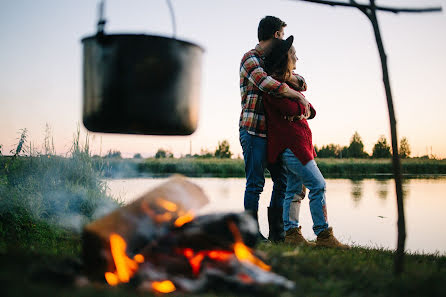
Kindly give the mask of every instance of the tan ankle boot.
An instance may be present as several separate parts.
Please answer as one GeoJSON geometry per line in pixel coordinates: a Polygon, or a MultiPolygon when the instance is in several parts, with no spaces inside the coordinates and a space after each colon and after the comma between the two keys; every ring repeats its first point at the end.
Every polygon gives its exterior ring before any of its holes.
{"type": "Polygon", "coordinates": [[[341,243],[334,237],[332,227],[330,227],[320,233],[317,237],[316,244],[316,246],[327,247],[332,247],[344,249],[349,249],[351,248],[347,245],[341,243]]]}
{"type": "Polygon", "coordinates": [[[292,228],[286,231],[285,239],[285,243],[289,244],[300,245],[314,246],[315,244],[312,242],[308,242],[303,236],[301,230],[301,226],[297,227],[299,228],[292,228]]]}

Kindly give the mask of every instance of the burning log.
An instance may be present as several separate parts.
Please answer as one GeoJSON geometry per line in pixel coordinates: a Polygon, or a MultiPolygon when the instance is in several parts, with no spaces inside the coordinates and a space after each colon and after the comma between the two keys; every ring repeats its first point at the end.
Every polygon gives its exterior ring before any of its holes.
{"type": "Polygon", "coordinates": [[[86,226],[83,235],[83,251],[86,273],[91,279],[105,281],[111,285],[128,283],[140,289],[166,293],[178,290],[193,292],[203,290],[214,282],[240,286],[246,288],[256,288],[260,285],[273,284],[289,289],[294,288],[294,283],[271,272],[271,268],[253,250],[257,237],[258,227],[253,218],[247,213],[230,213],[206,215],[195,217],[193,213],[209,201],[201,189],[180,176],[175,176],[134,202],[86,226]]]}
{"type": "MultiPolygon", "coordinates": [[[[193,213],[209,202],[201,188],[188,181],[184,177],[176,175],[163,184],[144,195],[132,203],[118,209],[106,216],[87,225],[83,231],[83,258],[89,278],[103,281],[104,271],[112,271],[114,267],[114,262],[110,245],[110,239],[113,234],[118,235],[126,242],[125,253],[135,256],[137,250],[142,249],[146,244],[168,232],[169,227],[173,225],[180,226],[193,219],[193,213]]],[[[118,237],[113,237],[119,241],[118,237]]]]}

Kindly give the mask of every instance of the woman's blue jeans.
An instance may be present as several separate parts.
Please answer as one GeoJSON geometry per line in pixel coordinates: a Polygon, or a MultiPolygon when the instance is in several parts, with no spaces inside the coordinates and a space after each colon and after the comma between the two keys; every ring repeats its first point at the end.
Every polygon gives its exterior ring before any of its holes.
{"type": "Polygon", "coordinates": [[[256,213],[258,212],[259,198],[265,183],[265,178],[264,173],[266,168],[269,171],[273,182],[273,189],[269,207],[277,207],[282,208],[286,187],[286,170],[281,160],[274,164],[267,164],[267,139],[257,136],[248,133],[246,129],[240,127],[240,141],[243,151],[246,179],[246,185],[244,197],[244,206],[245,210],[250,210],[256,213]]]}
{"type": "Polygon", "coordinates": [[[282,160],[288,171],[287,176],[287,185],[285,197],[283,205],[283,213],[284,227],[285,231],[298,226],[300,222],[290,220],[289,214],[291,202],[296,195],[302,192],[302,182],[309,191],[309,200],[310,210],[313,222],[313,230],[316,235],[328,228],[328,224],[325,193],[326,191],[326,184],[324,178],[321,173],[314,160],[309,161],[306,165],[303,165],[290,149],[286,149],[282,154],[282,160]]]}

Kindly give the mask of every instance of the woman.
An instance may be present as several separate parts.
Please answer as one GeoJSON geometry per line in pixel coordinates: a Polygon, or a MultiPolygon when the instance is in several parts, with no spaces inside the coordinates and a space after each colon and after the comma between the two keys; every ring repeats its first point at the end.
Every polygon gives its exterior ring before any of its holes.
{"type": "MultiPolygon", "coordinates": [[[[316,246],[323,246],[345,248],[350,248],[341,243],[334,237],[332,228],[328,226],[325,193],[326,188],[324,179],[314,159],[315,153],[312,141],[312,134],[306,119],[311,119],[317,114],[310,103],[310,110],[306,110],[302,103],[286,98],[279,98],[264,94],[264,105],[267,118],[268,140],[268,162],[276,162],[280,157],[287,168],[287,186],[283,208],[284,229],[286,233],[285,242],[300,244],[309,244],[302,235],[300,226],[297,218],[290,218],[290,206],[293,200],[301,199],[302,184],[309,190],[310,210],[313,222],[313,231],[317,235],[316,246]]],[[[265,71],[278,80],[286,83],[296,66],[297,57],[293,45],[293,35],[285,40],[278,39],[273,42],[270,52],[265,56],[265,71]]]]}

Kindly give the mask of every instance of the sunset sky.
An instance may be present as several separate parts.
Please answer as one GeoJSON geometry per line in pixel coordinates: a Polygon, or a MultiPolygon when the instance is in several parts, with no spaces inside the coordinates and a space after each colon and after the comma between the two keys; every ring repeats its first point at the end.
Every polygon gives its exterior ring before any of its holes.
{"type": "MultiPolygon", "coordinates": [[[[175,155],[200,153],[201,149],[214,150],[220,140],[227,139],[235,156],[242,154],[238,138],[238,121],[240,113],[239,66],[242,55],[257,44],[257,28],[259,20],[267,15],[274,15],[286,22],[285,36],[294,35],[294,43],[299,59],[296,71],[306,78],[308,85],[306,96],[317,110],[317,117],[309,122],[313,133],[313,143],[319,146],[333,143],[347,146],[355,130],[362,136],[366,151],[370,153],[380,135],[384,135],[390,140],[389,123],[379,55],[369,20],[357,9],[325,6],[298,1],[252,0],[171,0],[176,14],[177,38],[193,42],[204,48],[199,124],[197,131],[190,136],[136,136],[112,134],[91,133],[91,146],[94,154],[104,154],[109,150],[119,150],[126,158],[140,152],[144,157],[153,156],[159,147],[171,150],[175,155]]],[[[82,125],[82,38],[94,34],[96,30],[98,0],[0,0],[0,144],[7,155],[17,141],[19,129],[27,127],[32,145],[42,148],[46,123],[52,128],[57,154],[64,154],[69,151],[77,124],[81,125],[83,136],[87,131],[82,125]]],[[[446,159],[446,11],[439,13],[378,13],[384,45],[386,50],[400,137],[407,137],[412,149],[412,156],[432,154],[446,159]]],[[[105,9],[106,33],[141,33],[172,37],[171,20],[166,0],[107,0],[105,9]]],[[[446,6],[446,0],[376,1],[380,5],[404,7],[446,6]]]]}

